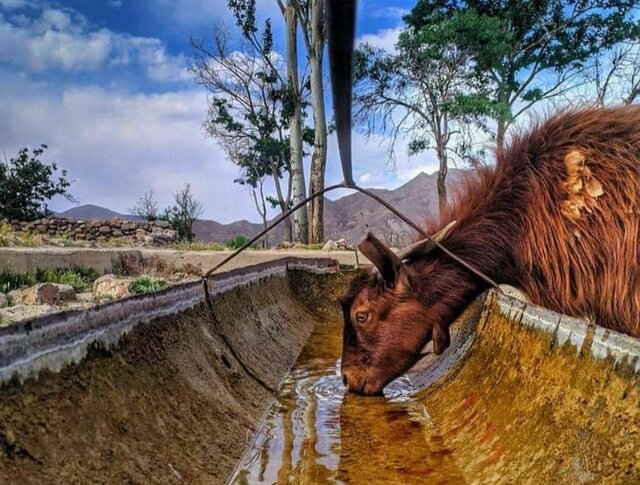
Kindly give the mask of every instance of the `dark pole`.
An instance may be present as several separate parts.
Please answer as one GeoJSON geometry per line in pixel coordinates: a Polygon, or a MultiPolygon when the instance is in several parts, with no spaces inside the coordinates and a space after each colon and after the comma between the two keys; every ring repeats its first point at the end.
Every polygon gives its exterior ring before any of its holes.
{"type": "Polygon", "coordinates": [[[352,149],[351,145],[352,117],[353,61],[353,55],[355,40],[356,0],[325,0],[329,60],[333,100],[334,115],[344,181],[347,186],[354,186],[352,167],[352,149]]]}

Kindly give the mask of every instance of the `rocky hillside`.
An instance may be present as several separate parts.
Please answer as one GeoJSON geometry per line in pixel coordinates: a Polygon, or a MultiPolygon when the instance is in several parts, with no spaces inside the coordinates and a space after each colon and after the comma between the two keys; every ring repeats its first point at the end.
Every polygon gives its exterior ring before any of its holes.
{"type": "MultiPolygon", "coordinates": [[[[401,246],[409,242],[413,232],[408,226],[375,201],[360,193],[354,193],[332,201],[326,199],[325,210],[325,239],[338,239],[343,238],[352,243],[358,242],[368,231],[372,231],[392,246],[401,246]]],[[[374,189],[373,191],[416,222],[420,223],[437,214],[438,202],[436,183],[436,174],[430,175],[421,173],[410,181],[394,190],[374,189]]],[[[195,225],[197,239],[207,242],[226,242],[238,235],[252,236],[262,229],[262,225],[244,220],[227,224],[223,224],[210,220],[198,220],[195,225]]],[[[98,206],[85,205],[71,209],[58,215],[62,217],[87,220],[100,219],[125,218],[135,220],[136,216],[122,215],[98,206]]],[[[270,233],[270,245],[274,245],[283,240],[283,230],[280,226],[270,233]]],[[[449,188],[455,185],[463,172],[450,169],[448,181],[449,188]]]]}

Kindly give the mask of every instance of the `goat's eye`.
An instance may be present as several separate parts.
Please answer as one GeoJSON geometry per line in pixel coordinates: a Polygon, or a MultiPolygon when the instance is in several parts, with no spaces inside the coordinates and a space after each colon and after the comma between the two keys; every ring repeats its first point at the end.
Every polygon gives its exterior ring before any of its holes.
{"type": "Polygon", "coordinates": [[[367,321],[368,317],[368,313],[366,312],[356,312],[356,315],[355,315],[357,323],[364,323],[367,321]]]}

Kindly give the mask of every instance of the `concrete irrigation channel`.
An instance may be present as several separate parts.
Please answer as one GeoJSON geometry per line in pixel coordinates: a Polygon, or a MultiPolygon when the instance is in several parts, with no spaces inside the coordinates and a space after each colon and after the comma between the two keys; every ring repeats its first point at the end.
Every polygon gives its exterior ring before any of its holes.
{"type": "Polygon", "coordinates": [[[492,292],[482,296],[455,323],[452,345],[441,358],[421,361],[408,376],[391,383],[384,397],[345,396],[338,373],[341,338],[340,312],[337,300],[352,274],[330,259],[288,257],[219,273],[211,281],[208,307],[201,282],[184,283],[155,294],[127,298],[90,309],[64,312],[0,329],[0,483],[488,483],[631,483],[640,481],[640,341],[492,292]]]}

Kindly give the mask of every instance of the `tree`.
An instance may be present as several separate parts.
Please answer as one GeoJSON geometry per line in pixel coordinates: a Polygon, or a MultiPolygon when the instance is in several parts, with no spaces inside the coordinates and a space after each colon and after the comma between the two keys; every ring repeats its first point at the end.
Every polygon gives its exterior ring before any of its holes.
{"type": "MultiPolygon", "coordinates": [[[[304,175],[303,156],[303,144],[305,136],[303,121],[307,81],[307,75],[300,76],[299,72],[297,48],[297,18],[293,0],[287,0],[286,5],[278,0],[278,4],[285,20],[286,28],[286,77],[283,73],[283,69],[274,68],[275,60],[280,57],[273,51],[273,39],[264,35],[260,36],[255,17],[256,8],[254,0],[228,0],[228,4],[234,15],[243,36],[267,64],[273,67],[272,73],[279,81],[281,85],[286,87],[285,91],[286,97],[284,101],[285,109],[289,122],[289,157],[291,184],[292,190],[291,201],[294,205],[306,198],[306,184],[304,175]]],[[[293,213],[295,238],[304,244],[307,240],[307,210],[303,208],[293,213]]],[[[270,32],[270,19],[265,22],[264,32],[270,32]]]]}
{"type": "MultiPolygon", "coordinates": [[[[303,120],[304,92],[306,84],[305,75],[300,80],[298,61],[297,38],[298,20],[295,0],[286,0],[286,5],[278,0],[278,4],[284,17],[286,26],[286,48],[287,70],[290,106],[289,117],[291,171],[292,187],[292,204],[296,205],[306,198],[306,186],[303,161],[303,143],[304,131],[303,120]]],[[[308,243],[308,224],[307,209],[303,206],[293,214],[296,240],[302,243],[308,243]]]]}
{"type": "Polygon", "coordinates": [[[394,157],[394,149],[397,138],[403,132],[408,138],[409,154],[416,154],[425,150],[435,150],[439,161],[438,182],[439,208],[442,215],[447,202],[446,179],[449,162],[452,158],[462,160],[468,159],[473,151],[472,125],[484,129],[483,116],[493,111],[494,106],[486,100],[486,81],[478,77],[467,52],[449,41],[453,33],[451,24],[444,22],[439,25],[419,30],[407,30],[402,33],[395,53],[390,53],[364,45],[355,54],[355,115],[358,122],[366,127],[369,133],[385,132],[391,134],[390,157],[394,157]]]}
{"type": "Polygon", "coordinates": [[[584,68],[585,62],[603,50],[635,35],[637,26],[632,13],[638,4],[638,0],[545,0],[532,2],[528,0],[467,0],[456,2],[445,0],[420,0],[405,20],[409,27],[417,31],[447,22],[455,25],[455,44],[472,55],[478,76],[489,74],[493,81],[490,100],[508,107],[497,118],[496,140],[499,148],[503,146],[507,129],[521,115],[538,102],[563,94],[584,68]]]}
{"type": "MultiPolygon", "coordinates": [[[[323,56],[326,39],[325,24],[324,0],[298,0],[294,2],[310,66],[310,83],[311,105],[313,113],[313,152],[311,160],[309,191],[311,195],[324,189],[327,152],[327,129],[323,69],[323,56]]],[[[310,202],[309,209],[309,243],[321,243],[324,239],[324,197],[317,197],[310,202]]]]}
{"type": "MultiPolygon", "coordinates": [[[[277,73],[284,70],[284,65],[271,49],[272,40],[270,23],[266,22],[261,41],[256,35],[250,43],[245,37],[240,51],[232,51],[230,47],[230,34],[226,28],[214,27],[211,45],[207,46],[202,41],[191,39],[196,55],[190,68],[197,82],[205,87],[210,92],[208,118],[204,125],[208,134],[218,141],[231,161],[239,167],[241,172],[236,182],[242,185],[248,185],[255,190],[258,181],[268,177],[272,177],[276,193],[276,204],[283,214],[290,208],[292,188],[290,156],[288,86],[277,73]]],[[[285,219],[285,237],[292,241],[292,227],[290,219],[285,219]]]]}
{"type": "Polygon", "coordinates": [[[51,215],[47,204],[55,195],[60,195],[70,201],[75,202],[74,198],[67,192],[72,182],[68,180],[68,173],[63,168],[57,176],[58,168],[56,163],[49,164],[40,159],[48,147],[44,144],[37,148],[32,149],[24,148],[20,149],[15,157],[0,163],[0,217],[12,220],[29,221],[51,215]]]}
{"type": "Polygon", "coordinates": [[[148,221],[155,221],[158,217],[158,206],[155,200],[153,190],[148,190],[138,199],[133,207],[129,209],[131,213],[148,221]]]}
{"type": "Polygon", "coordinates": [[[603,107],[616,104],[628,105],[636,103],[640,98],[640,44],[636,41],[621,43],[603,55],[594,58],[592,63],[585,71],[583,78],[587,92],[582,96],[590,101],[595,91],[597,105],[603,107]]]}
{"type": "Polygon", "coordinates": [[[203,213],[203,206],[195,197],[191,191],[190,183],[185,183],[183,188],[174,193],[174,205],[165,210],[162,219],[167,220],[178,233],[181,240],[192,241],[195,235],[193,230],[193,226],[198,217],[203,213]]]}

